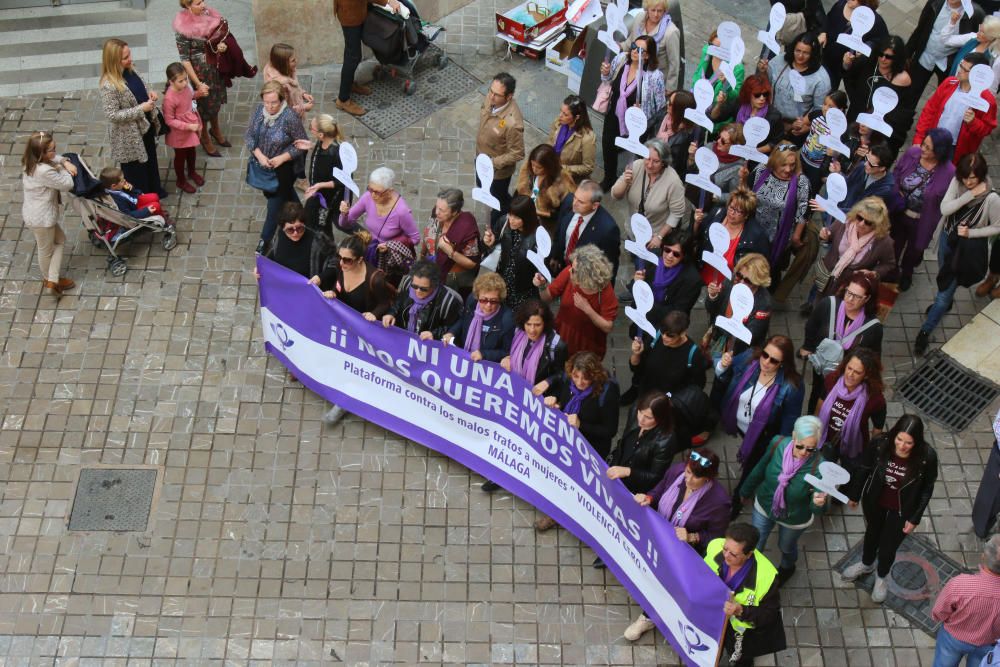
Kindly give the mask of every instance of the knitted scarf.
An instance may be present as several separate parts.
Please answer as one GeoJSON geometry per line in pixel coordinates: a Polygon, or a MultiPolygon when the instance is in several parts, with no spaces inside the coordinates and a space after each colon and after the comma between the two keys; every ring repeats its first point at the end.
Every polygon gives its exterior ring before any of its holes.
{"type": "Polygon", "coordinates": [[[537,376],[538,367],[545,348],[545,334],[541,335],[537,340],[531,341],[523,329],[518,329],[515,333],[510,354],[512,371],[525,379],[530,383],[534,383],[537,376]],[[527,354],[524,353],[527,348],[527,354]]]}
{"type": "Polygon", "coordinates": [[[801,468],[808,458],[795,458],[794,453],[794,440],[789,440],[786,446],[782,457],[781,470],[778,476],[778,483],[774,493],[771,511],[773,517],[779,519],[785,516],[786,512],[785,492],[788,485],[791,480],[801,468]]]}
{"type": "Polygon", "coordinates": [[[582,390],[578,388],[574,382],[570,379],[568,381],[571,397],[563,409],[564,414],[578,414],[585,399],[590,396],[593,390],[593,385],[588,386],[587,388],[582,390]]]}
{"type": "Polygon", "coordinates": [[[692,493],[686,500],[682,501],[676,512],[672,511],[679,497],[682,497],[686,482],[683,472],[677,477],[675,482],[671,484],[664,495],[660,500],[658,507],[659,513],[674,526],[685,527],[692,513],[698,502],[708,491],[713,484],[713,480],[709,479],[706,483],[692,493]]]}
{"type": "Polygon", "coordinates": [[[501,308],[498,308],[489,315],[485,315],[482,311],[481,306],[477,303],[474,312],[473,318],[470,324],[466,337],[464,349],[469,352],[478,351],[480,348],[483,323],[491,320],[500,313],[501,308]]]}
{"type": "Polygon", "coordinates": [[[831,274],[835,278],[840,276],[846,268],[860,261],[868,252],[875,239],[874,230],[863,236],[859,235],[858,231],[859,223],[853,220],[847,227],[840,241],[838,248],[840,256],[831,274]]]}

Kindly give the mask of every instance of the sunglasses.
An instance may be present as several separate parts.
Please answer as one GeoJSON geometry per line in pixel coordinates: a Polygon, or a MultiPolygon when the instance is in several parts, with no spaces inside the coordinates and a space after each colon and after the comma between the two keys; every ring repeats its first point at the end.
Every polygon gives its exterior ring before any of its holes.
{"type": "Polygon", "coordinates": [[[855,217],[858,223],[863,224],[870,227],[874,227],[874,222],[865,218],[860,215],[856,215],[855,217]]]}
{"type": "Polygon", "coordinates": [[[815,452],[817,448],[815,447],[807,447],[804,445],[797,443],[794,444],[795,449],[800,451],[804,450],[809,453],[815,452]]]}
{"type": "Polygon", "coordinates": [[[477,302],[481,305],[498,305],[501,303],[500,299],[479,298],[477,302]]]}
{"type": "Polygon", "coordinates": [[[300,233],[304,231],[305,227],[303,224],[296,224],[294,225],[288,225],[284,227],[286,232],[295,233],[300,233]]]}
{"type": "Polygon", "coordinates": [[[432,291],[432,287],[428,285],[429,286],[420,286],[412,284],[411,285],[415,292],[427,293],[432,291]]]}
{"type": "Polygon", "coordinates": [[[759,92],[753,93],[753,97],[758,98],[769,98],[770,94],[768,91],[761,91],[759,92]]]}
{"type": "Polygon", "coordinates": [[[352,265],[356,263],[360,258],[347,257],[343,256],[338,256],[340,263],[346,265],[352,265]]]}
{"type": "Polygon", "coordinates": [[[690,460],[694,462],[699,464],[702,468],[707,468],[711,467],[712,463],[710,459],[694,451],[690,452],[690,460]]]}
{"type": "Polygon", "coordinates": [[[663,255],[671,255],[677,258],[683,258],[683,251],[679,251],[675,249],[669,247],[660,248],[663,255]]]}
{"type": "Polygon", "coordinates": [[[735,271],[733,275],[733,283],[740,283],[746,281],[746,276],[739,271],[735,271]]]}
{"type": "Polygon", "coordinates": [[[770,354],[765,351],[761,351],[760,356],[760,361],[768,361],[773,363],[779,365],[783,362],[783,360],[770,354]]]}

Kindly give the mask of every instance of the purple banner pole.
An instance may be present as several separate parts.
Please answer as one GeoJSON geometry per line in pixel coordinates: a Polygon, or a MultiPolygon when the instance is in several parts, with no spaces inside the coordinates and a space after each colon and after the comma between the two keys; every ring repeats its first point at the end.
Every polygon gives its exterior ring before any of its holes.
{"type": "Polygon", "coordinates": [[[607,465],[560,411],[546,407],[527,382],[492,362],[473,362],[466,351],[434,341],[421,341],[409,332],[369,322],[344,304],[326,298],[302,276],[258,256],[262,327],[268,349],[310,390],[365,419],[441,453],[496,482],[549,515],[596,551],[688,665],[715,666],[726,619],[722,609],[730,591],[690,546],[679,541],[672,526],[652,509],[640,507],[621,481],[606,478],[607,465]]]}

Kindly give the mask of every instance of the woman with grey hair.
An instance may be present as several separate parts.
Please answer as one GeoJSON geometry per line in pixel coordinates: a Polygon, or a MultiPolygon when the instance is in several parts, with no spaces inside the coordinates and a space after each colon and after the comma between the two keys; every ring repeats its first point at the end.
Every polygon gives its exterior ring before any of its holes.
{"type": "Polygon", "coordinates": [[[340,228],[349,232],[357,227],[356,221],[364,214],[365,226],[373,237],[365,253],[365,260],[386,273],[390,282],[396,284],[408,271],[415,258],[415,248],[421,239],[410,207],[395,189],[395,173],[387,167],[379,167],[372,172],[366,191],[353,206],[348,206],[347,202],[340,202],[340,228]]]}
{"type": "Polygon", "coordinates": [[[590,351],[603,358],[607,348],[607,336],[611,332],[618,310],[618,302],[612,283],[612,264],[597,246],[590,244],[577,248],[569,257],[570,263],[547,287],[545,278],[537,272],[532,283],[540,289],[540,299],[547,303],[560,298],[560,305],[555,321],[555,327],[560,336],[566,343],[569,356],[581,351],[590,351]]]}
{"type": "Polygon", "coordinates": [[[752,524],[760,531],[759,550],[764,551],[771,530],[777,525],[779,533],[779,548],[782,555],[778,570],[778,586],[782,585],[795,573],[799,538],[813,522],[815,516],[824,512],[827,506],[827,494],[818,492],[804,479],[807,474],[816,475],[821,458],[818,448],[823,427],[817,416],[799,416],[794,423],[791,437],[779,435],[772,439],[766,452],[737,491],[745,504],[753,498],[752,524]]]}
{"type": "Polygon", "coordinates": [[[684,194],[684,183],[672,165],[670,151],[666,143],[659,139],[651,139],[644,144],[649,148],[649,157],[635,160],[631,166],[627,167],[612,188],[611,193],[616,200],[627,199],[629,206],[629,214],[640,213],[648,219],[655,233],[647,246],[652,250],[658,249],[664,236],[681,224],[685,217],[687,206],[684,194]]]}
{"type": "Polygon", "coordinates": [[[430,223],[424,230],[420,258],[432,257],[440,269],[441,277],[445,284],[454,289],[464,298],[468,297],[478,273],[480,258],[478,223],[471,213],[462,211],[464,204],[464,196],[461,190],[454,188],[444,188],[438,194],[430,223]]]}
{"type": "Polygon", "coordinates": [[[383,316],[382,321],[384,327],[397,326],[418,335],[421,340],[440,339],[458,320],[462,313],[463,307],[462,300],[455,291],[442,284],[440,271],[434,261],[423,259],[414,263],[411,273],[400,284],[397,298],[387,314],[383,316]]]}

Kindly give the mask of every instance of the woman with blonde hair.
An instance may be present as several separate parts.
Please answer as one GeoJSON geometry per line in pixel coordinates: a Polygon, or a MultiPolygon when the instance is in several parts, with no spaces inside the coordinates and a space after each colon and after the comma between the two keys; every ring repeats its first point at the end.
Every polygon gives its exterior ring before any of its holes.
{"type": "Polygon", "coordinates": [[[861,200],[850,209],[845,223],[836,222],[831,226],[820,231],[821,240],[829,243],[830,248],[824,257],[816,262],[816,277],[814,289],[819,298],[831,295],[841,286],[841,278],[849,276],[859,270],[874,271],[881,282],[896,269],[893,241],[889,235],[890,224],[888,208],[881,197],[870,196],[861,200]]]}
{"type": "Polygon", "coordinates": [[[330,215],[336,211],[344,197],[344,186],[332,177],[332,169],[342,167],[339,154],[340,144],[344,138],[339,126],[329,114],[320,114],[312,118],[308,129],[316,140],[313,145],[307,140],[300,140],[295,143],[297,147],[304,150],[313,149],[307,162],[306,171],[309,185],[304,194],[305,198],[306,222],[311,228],[331,233],[330,215]]]}
{"type": "Polygon", "coordinates": [[[274,80],[281,84],[285,91],[285,96],[289,105],[300,118],[304,120],[306,113],[312,109],[314,104],[314,98],[302,88],[297,77],[297,60],[294,47],[284,43],[275,43],[270,51],[268,64],[263,68],[263,75],[265,82],[274,80]]]}
{"type": "Polygon", "coordinates": [[[715,327],[710,327],[703,339],[703,347],[707,348],[711,357],[717,361],[727,349],[738,355],[749,347],[761,345],[767,335],[771,316],[772,302],[768,288],[771,284],[770,268],[766,257],[758,253],[748,253],[738,260],[733,268],[732,279],[721,283],[716,282],[708,284],[705,305],[710,321],[714,322],[719,315],[732,316],[732,310],[729,304],[730,295],[734,285],[741,283],[749,288],[754,297],[753,308],[744,323],[751,332],[751,341],[749,345],[739,340],[733,339],[731,335],[715,327]]]}
{"type": "Polygon", "coordinates": [[[1000,84],[1000,18],[996,15],[989,15],[984,18],[977,32],[955,35],[944,40],[949,47],[961,47],[952,58],[948,76],[956,76],[958,67],[968,53],[975,52],[984,53],[991,63],[994,71],[994,82],[991,90],[996,93],[1000,84]]]}
{"type": "Polygon", "coordinates": [[[657,57],[667,90],[677,90],[680,86],[680,51],[681,37],[679,28],[673,23],[669,10],[669,0],[643,0],[641,11],[636,15],[626,41],[630,43],[642,35],[650,35],[657,45],[657,57]]]}
{"type": "Polygon", "coordinates": [[[22,216],[25,226],[31,229],[36,241],[39,266],[41,270],[44,289],[57,297],[75,286],[74,280],[60,276],[66,236],[59,223],[62,209],[61,193],[72,190],[77,169],[70,161],[57,154],[54,137],[48,132],[35,132],[29,137],[21,162],[23,170],[22,179],[23,193],[22,216]]]}
{"type": "Polygon", "coordinates": [[[160,126],[155,104],[159,97],[158,93],[147,88],[141,77],[134,70],[131,50],[126,42],[115,37],[104,42],[102,57],[102,72],[99,84],[103,110],[109,121],[108,135],[112,160],[119,163],[127,181],[144,192],[156,193],[162,200],[169,195],[161,185],[156,150],[156,139],[160,126]]]}
{"type": "Polygon", "coordinates": [[[500,274],[490,272],[476,277],[472,287],[472,292],[466,300],[463,316],[458,320],[441,339],[447,344],[453,344],[466,350],[474,361],[484,360],[499,362],[508,355],[514,337],[515,325],[513,312],[504,304],[507,294],[506,284],[500,274]]]}

